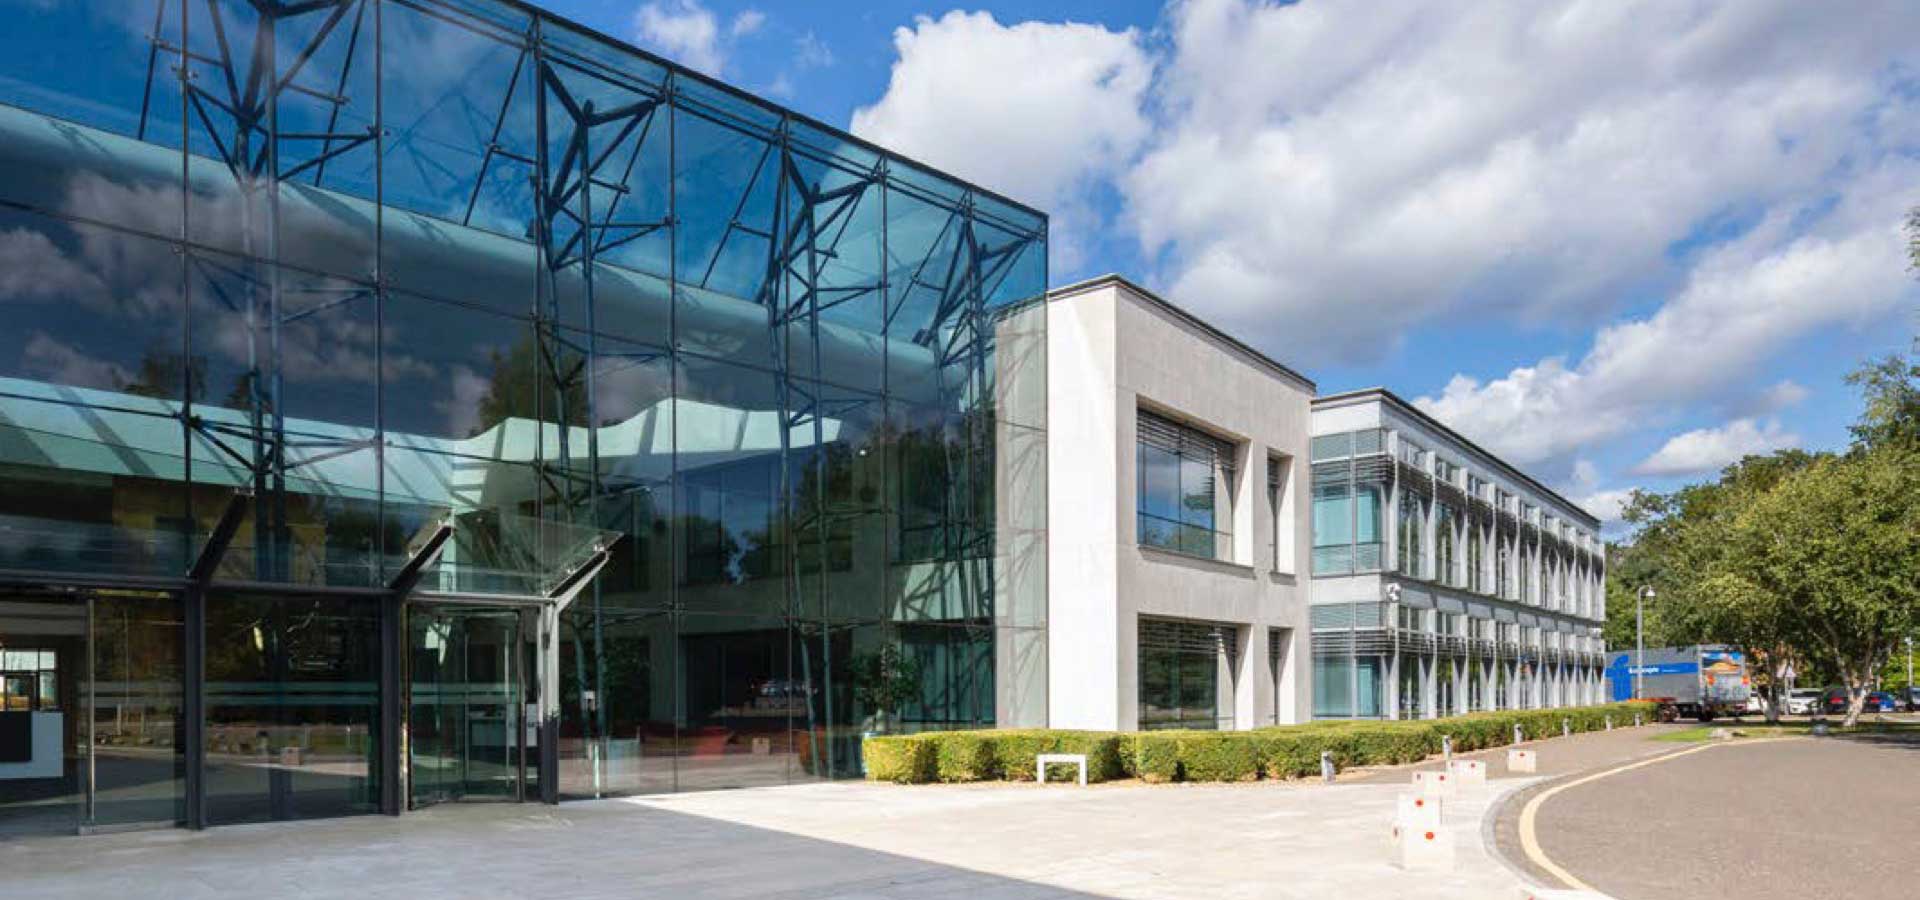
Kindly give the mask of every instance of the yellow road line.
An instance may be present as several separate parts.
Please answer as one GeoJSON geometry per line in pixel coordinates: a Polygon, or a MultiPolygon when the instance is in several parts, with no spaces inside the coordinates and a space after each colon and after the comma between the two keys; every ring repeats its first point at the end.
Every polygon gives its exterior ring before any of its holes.
{"type": "Polygon", "coordinates": [[[1536,838],[1535,825],[1538,811],[1545,801],[1563,791],[1617,774],[1718,747],[1730,746],[1736,743],[1746,744],[1761,743],[1776,739],[1715,742],[1638,761],[1586,776],[1548,789],[1533,797],[1523,808],[1518,825],[1520,843],[1525,854],[1533,863],[1559,880],[1569,889],[1599,893],[1550,859],[1541,848],[1536,838]]]}

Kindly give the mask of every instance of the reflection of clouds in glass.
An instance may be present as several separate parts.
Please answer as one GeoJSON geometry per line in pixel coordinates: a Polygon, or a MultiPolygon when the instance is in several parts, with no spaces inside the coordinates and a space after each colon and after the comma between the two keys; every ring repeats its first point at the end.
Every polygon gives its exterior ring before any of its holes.
{"type": "Polygon", "coordinates": [[[24,228],[16,228],[0,233],[0,300],[45,301],[99,294],[103,288],[98,279],[84,268],[70,261],[45,234],[24,228]]]}
{"type": "Polygon", "coordinates": [[[600,425],[615,424],[629,420],[650,410],[672,394],[672,381],[669,369],[662,362],[615,358],[602,359],[595,372],[594,408],[600,425]]]}
{"type": "Polygon", "coordinates": [[[480,423],[480,407],[491,389],[491,379],[478,373],[468,366],[457,364],[451,367],[446,383],[447,395],[433,402],[433,408],[445,416],[447,434],[474,436],[480,423]]]}
{"type": "Polygon", "coordinates": [[[94,358],[41,332],[35,332],[22,351],[21,370],[31,376],[53,383],[111,391],[121,391],[133,380],[131,374],[118,364],[94,358]]]}

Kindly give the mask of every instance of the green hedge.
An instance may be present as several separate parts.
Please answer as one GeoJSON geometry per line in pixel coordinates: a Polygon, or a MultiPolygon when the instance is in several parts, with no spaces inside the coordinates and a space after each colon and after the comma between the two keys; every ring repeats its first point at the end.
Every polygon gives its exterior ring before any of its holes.
{"type": "Polygon", "coordinates": [[[1486,712],[1433,720],[1393,721],[1328,721],[1234,732],[1169,731],[1122,733],[1036,729],[935,732],[867,738],[862,745],[868,780],[904,783],[1034,780],[1034,759],[1040,753],[1074,753],[1087,755],[1089,782],[1132,777],[1149,782],[1223,782],[1312,777],[1319,775],[1321,752],[1331,752],[1336,767],[1414,763],[1441,752],[1443,737],[1452,737],[1454,751],[1466,752],[1511,744],[1516,724],[1529,741],[1560,736],[1563,722],[1573,734],[1603,729],[1610,716],[1615,726],[1629,727],[1636,711],[1651,724],[1654,703],[1629,703],[1577,708],[1486,712]]]}

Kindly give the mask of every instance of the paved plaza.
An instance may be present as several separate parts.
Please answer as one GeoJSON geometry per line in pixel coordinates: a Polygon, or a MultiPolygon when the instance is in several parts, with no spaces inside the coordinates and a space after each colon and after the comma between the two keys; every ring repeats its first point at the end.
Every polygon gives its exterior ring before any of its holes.
{"type": "Polygon", "coordinates": [[[1448,808],[1447,822],[1460,836],[1458,871],[1448,874],[1406,873],[1390,865],[1387,832],[1401,784],[1057,785],[1006,784],[916,787],[847,783],[681,794],[545,806],[495,804],[449,805],[395,819],[376,817],[214,829],[30,840],[0,844],[0,864],[8,873],[8,897],[464,897],[843,897],[862,898],[1195,897],[1216,898],[1518,897],[1521,882],[1481,848],[1481,823],[1492,800],[1523,781],[1497,784],[1448,808]]]}

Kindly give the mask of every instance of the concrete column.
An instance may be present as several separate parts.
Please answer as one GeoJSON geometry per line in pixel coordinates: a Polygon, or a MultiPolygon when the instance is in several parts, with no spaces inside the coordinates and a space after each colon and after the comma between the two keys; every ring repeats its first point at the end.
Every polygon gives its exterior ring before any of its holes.
{"type": "Polygon", "coordinates": [[[1266,709],[1271,709],[1271,673],[1267,664],[1266,629],[1255,624],[1236,628],[1234,638],[1238,645],[1238,671],[1232,674],[1231,709],[1235,730],[1248,730],[1257,726],[1262,720],[1261,699],[1268,699],[1266,709]]]}
{"type": "MultiPolygon", "coordinates": [[[[1384,694],[1388,719],[1400,719],[1399,690],[1399,673],[1401,662],[1401,654],[1396,652],[1386,656],[1385,678],[1386,682],[1384,694]]],[[[1358,714],[1357,703],[1358,697],[1356,692],[1356,703],[1355,716],[1358,714]]]]}
{"type": "Polygon", "coordinates": [[[1437,657],[1419,660],[1419,673],[1421,681],[1422,718],[1435,718],[1437,714],[1437,699],[1436,668],[1442,661],[1437,657]]]}

